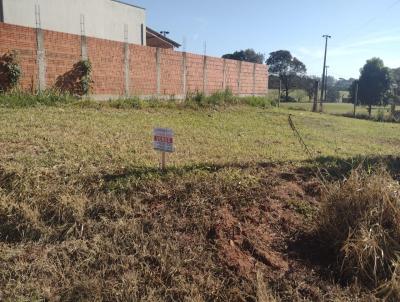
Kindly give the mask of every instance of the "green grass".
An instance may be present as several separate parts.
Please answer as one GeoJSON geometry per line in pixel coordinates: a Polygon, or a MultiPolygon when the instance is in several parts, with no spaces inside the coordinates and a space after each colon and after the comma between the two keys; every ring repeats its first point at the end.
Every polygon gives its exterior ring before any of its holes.
{"type": "Polygon", "coordinates": [[[0,107],[15,108],[27,107],[38,106],[58,106],[64,104],[69,104],[77,101],[77,98],[67,93],[63,93],[55,90],[50,89],[40,92],[33,94],[16,89],[5,93],[0,93],[0,107]]]}
{"type": "Polygon", "coordinates": [[[239,106],[220,110],[196,110],[165,108],[159,110],[150,108],[141,110],[119,110],[106,108],[96,109],[85,109],[70,107],[52,108],[48,107],[21,109],[0,109],[0,141],[2,145],[0,157],[4,165],[14,165],[31,167],[35,169],[48,168],[58,165],[95,167],[136,165],[143,166],[157,166],[158,154],[152,150],[152,128],[157,127],[169,127],[175,130],[176,138],[176,152],[169,157],[169,164],[180,166],[202,163],[216,163],[220,164],[268,161],[301,161],[307,158],[288,125],[287,119],[289,113],[293,114],[293,119],[306,142],[318,156],[336,156],[344,158],[360,155],[385,155],[398,153],[400,142],[398,136],[400,125],[394,124],[383,124],[346,118],[280,109],[261,109],[243,106],[239,106]],[[13,161],[5,160],[12,155],[13,161]]]}
{"type": "MultiPolygon", "coordinates": [[[[324,103],[323,107],[324,112],[329,114],[338,115],[349,114],[353,114],[354,107],[353,104],[345,103],[324,103]]],[[[281,103],[281,107],[288,109],[293,110],[312,111],[312,103],[281,103]]],[[[372,116],[377,116],[379,111],[383,111],[387,115],[389,114],[390,108],[389,106],[385,107],[375,106],[372,109],[372,116]]],[[[368,111],[366,106],[356,106],[356,114],[361,115],[367,115],[368,111]]]]}

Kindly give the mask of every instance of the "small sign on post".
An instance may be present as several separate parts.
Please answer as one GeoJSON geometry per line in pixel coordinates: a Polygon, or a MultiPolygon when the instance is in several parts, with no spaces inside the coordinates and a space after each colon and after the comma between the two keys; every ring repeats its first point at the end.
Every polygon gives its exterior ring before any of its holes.
{"type": "Polygon", "coordinates": [[[166,153],[170,153],[174,152],[174,147],[173,143],[174,139],[174,134],[172,129],[166,128],[155,128],[153,131],[153,145],[155,150],[160,151],[161,151],[161,169],[165,171],[166,163],[166,153]]]}

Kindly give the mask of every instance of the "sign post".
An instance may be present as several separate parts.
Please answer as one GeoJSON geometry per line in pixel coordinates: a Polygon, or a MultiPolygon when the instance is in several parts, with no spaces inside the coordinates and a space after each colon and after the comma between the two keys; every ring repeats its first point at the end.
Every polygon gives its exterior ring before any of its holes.
{"type": "Polygon", "coordinates": [[[161,151],[161,160],[160,165],[162,170],[165,170],[166,166],[166,153],[173,153],[174,151],[174,147],[173,143],[174,139],[174,134],[172,129],[166,128],[155,128],[153,131],[153,142],[154,150],[161,151]]]}

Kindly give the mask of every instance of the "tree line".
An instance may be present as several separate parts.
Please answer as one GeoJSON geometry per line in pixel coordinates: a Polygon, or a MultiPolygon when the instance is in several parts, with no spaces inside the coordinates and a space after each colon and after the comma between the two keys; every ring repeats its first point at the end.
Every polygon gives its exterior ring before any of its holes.
{"type": "Polygon", "coordinates": [[[349,90],[351,102],[360,105],[367,105],[369,115],[371,115],[372,106],[376,105],[385,106],[389,104],[398,104],[400,100],[399,96],[400,92],[400,68],[395,69],[391,69],[385,66],[382,59],[376,57],[366,61],[368,62],[360,69],[360,77],[353,82],[349,90]],[[358,92],[356,95],[356,88],[358,92]]]}
{"type": "MultiPolygon", "coordinates": [[[[383,61],[379,58],[372,58],[361,68],[359,80],[353,78],[347,79],[341,78],[337,79],[329,75],[326,80],[326,101],[331,102],[337,102],[341,97],[340,91],[349,91],[349,97],[342,100],[361,105],[367,105],[370,113],[373,105],[386,105],[390,103],[400,103],[400,68],[392,69],[385,67],[383,61]],[[358,97],[355,101],[355,91],[358,86],[358,97]]],[[[305,90],[311,102],[315,92],[314,85],[315,81],[322,82],[320,77],[312,76],[308,76],[305,64],[295,57],[287,50],[279,50],[270,53],[268,59],[263,53],[258,53],[252,49],[246,49],[223,55],[222,58],[244,61],[261,64],[266,63],[269,67],[270,76],[269,83],[269,89],[281,89],[283,93],[282,98],[283,101],[294,101],[289,95],[291,89],[300,89],[305,90]]]]}

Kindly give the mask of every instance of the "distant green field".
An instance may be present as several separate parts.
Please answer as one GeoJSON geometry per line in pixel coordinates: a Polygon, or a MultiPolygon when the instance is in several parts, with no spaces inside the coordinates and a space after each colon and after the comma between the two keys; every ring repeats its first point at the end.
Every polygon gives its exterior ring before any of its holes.
{"type": "MultiPolygon", "coordinates": [[[[326,103],[322,106],[324,107],[323,111],[326,113],[336,115],[349,114],[353,113],[353,104],[345,103],[326,103]]],[[[312,111],[312,103],[281,103],[281,107],[288,109],[293,110],[312,111]]],[[[385,115],[389,113],[390,109],[389,107],[382,107],[376,106],[372,108],[372,115],[375,116],[381,109],[385,115]]],[[[363,106],[357,106],[356,111],[357,114],[368,114],[367,107],[363,106]]]]}

